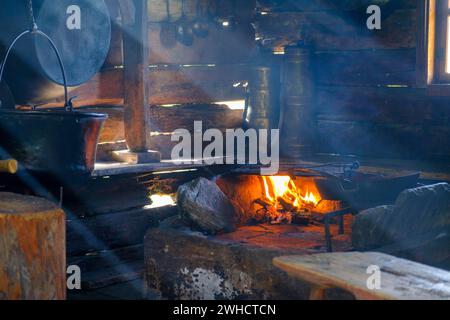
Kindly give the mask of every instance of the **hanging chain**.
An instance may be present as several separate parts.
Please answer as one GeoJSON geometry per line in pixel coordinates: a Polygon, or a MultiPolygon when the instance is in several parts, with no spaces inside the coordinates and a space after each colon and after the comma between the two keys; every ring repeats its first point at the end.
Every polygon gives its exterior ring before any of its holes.
{"type": "Polygon", "coordinates": [[[38,30],[38,26],[37,25],[34,13],[32,0],[28,0],[27,7],[28,5],[29,19],[30,17],[31,26],[31,30],[34,32],[38,30]]]}

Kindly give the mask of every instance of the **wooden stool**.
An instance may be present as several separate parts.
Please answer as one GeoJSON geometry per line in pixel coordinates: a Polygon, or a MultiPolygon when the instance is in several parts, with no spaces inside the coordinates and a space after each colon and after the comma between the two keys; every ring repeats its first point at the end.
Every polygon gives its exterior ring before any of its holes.
{"type": "Polygon", "coordinates": [[[0,300],[61,300],[66,298],[66,276],[65,237],[65,214],[59,207],[45,200],[39,198],[8,193],[0,193],[0,300]]]}
{"type": "Polygon", "coordinates": [[[353,294],[357,299],[372,300],[450,300],[450,272],[377,252],[348,252],[346,253],[332,253],[298,256],[279,257],[274,259],[274,265],[293,277],[305,282],[310,283],[312,287],[310,299],[324,299],[326,289],[333,288],[343,289],[353,294]],[[371,276],[367,272],[368,266],[378,266],[380,273],[380,289],[368,289],[367,280],[371,276]]]}

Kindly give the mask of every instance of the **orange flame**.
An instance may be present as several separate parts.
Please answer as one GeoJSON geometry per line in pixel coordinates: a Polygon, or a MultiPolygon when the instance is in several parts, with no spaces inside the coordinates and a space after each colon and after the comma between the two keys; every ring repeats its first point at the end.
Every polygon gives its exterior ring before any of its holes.
{"type": "Polygon", "coordinates": [[[264,188],[266,196],[270,201],[274,203],[278,203],[279,198],[289,199],[292,203],[294,207],[299,208],[304,204],[310,205],[317,206],[320,200],[319,197],[315,196],[313,192],[307,190],[305,195],[303,196],[293,181],[289,176],[272,176],[270,177],[264,176],[263,179],[264,188]]]}

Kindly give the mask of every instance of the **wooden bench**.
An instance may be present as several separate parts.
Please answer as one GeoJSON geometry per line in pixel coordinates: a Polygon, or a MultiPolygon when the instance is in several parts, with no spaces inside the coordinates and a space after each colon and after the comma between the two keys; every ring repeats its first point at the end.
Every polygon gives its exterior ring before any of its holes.
{"type": "Polygon", "coordinates": [[[421,264],[387,255],[382,253],[370,252],[363,253],[359,252],[348,252],[346,253],[328,253],[312,255],[276,257],[273,261],[274,265],[295,278],[308,283],[312,285],[310,299],[315,300],[325,299],[325,289],[338,288],[351,292],[356,299],[369,300],[450,300],[450,272],[421,264]],[[380,271],[380,289],[369,289],[368,280],[373,274],[367,269],[371,266],[378,266],[380,271]]]}

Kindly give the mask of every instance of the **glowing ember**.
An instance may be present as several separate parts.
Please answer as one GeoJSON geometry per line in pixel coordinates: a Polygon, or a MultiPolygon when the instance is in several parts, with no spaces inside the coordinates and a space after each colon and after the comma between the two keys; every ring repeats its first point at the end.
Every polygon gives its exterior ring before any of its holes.
{"type": "Polygon", "coordinates": [[[265,194],[268,200],[275,204],[281,201],[283,201],[290,204],[297,209],[307,206],[317,206],[320,200],[320,198],[310,191],[306,189],[306,193],[303,195],[289,176],[275,176],[267,177],[266,175],[263,179],[265,194]]]}

